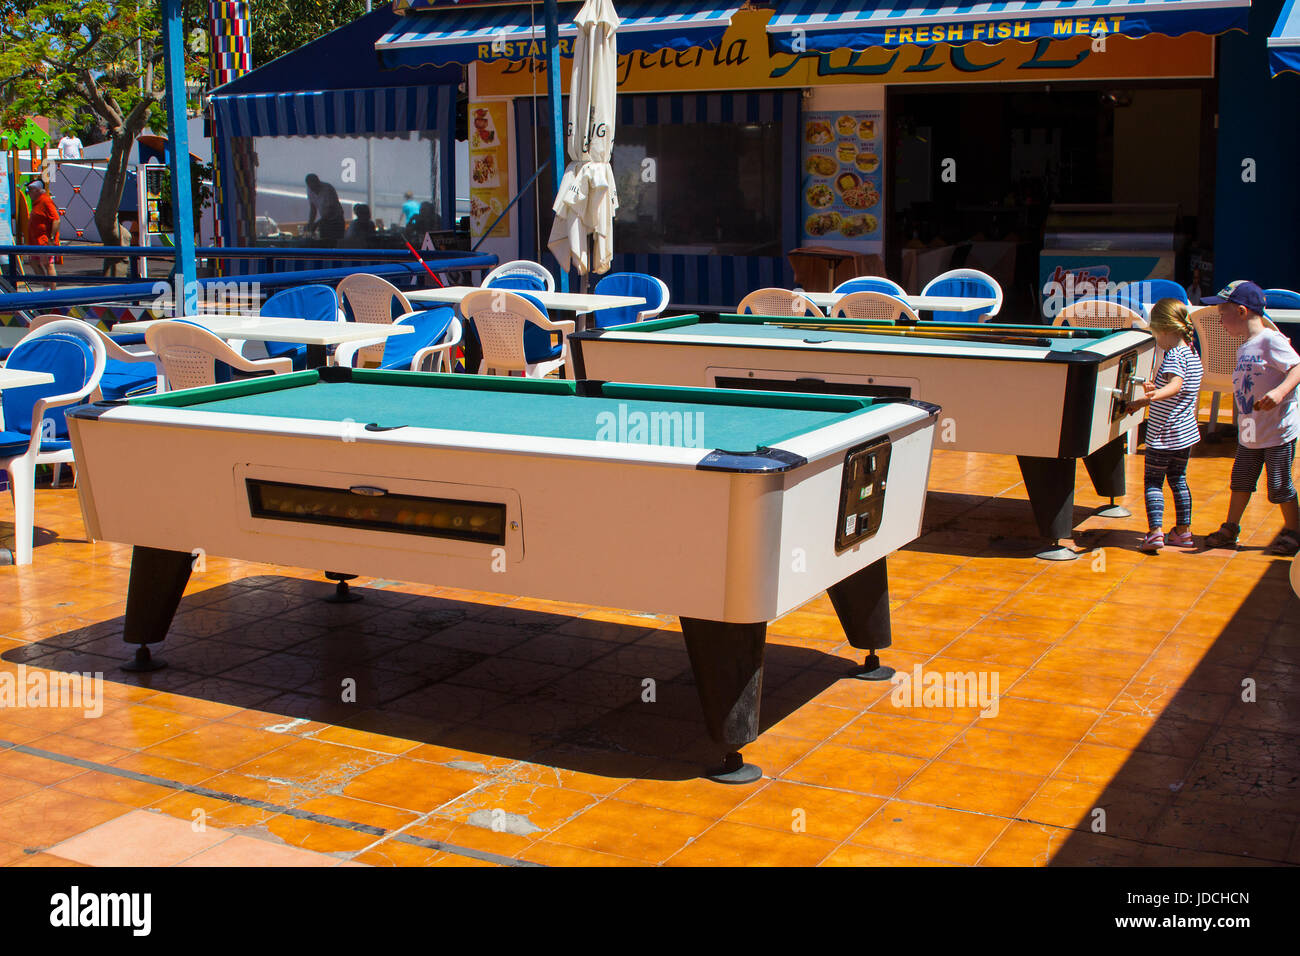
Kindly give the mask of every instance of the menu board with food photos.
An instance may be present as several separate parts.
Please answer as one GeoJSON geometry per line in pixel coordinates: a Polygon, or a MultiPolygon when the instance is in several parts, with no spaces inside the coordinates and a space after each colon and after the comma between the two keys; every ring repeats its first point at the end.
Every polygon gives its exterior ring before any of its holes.
{"type": "Polygon", "coordinates": [[[802,235],[806,239],[878,252],[883,244],[883,113],[879,110],[852,111],[838,110],[804,113],[801,191],[802,235]]]}
{"type": "MultiPolygon", "coordinates": [[[[506,127],[506,104],[502,102],[476,102],[469,105],[470,224],[472,238],[480,238],[509,204],[508,152],[502,138],[506,127]]],[[[492,238],[507,238],[510,234],[509,217],[503,217],[492,231],[492,238]]]]}

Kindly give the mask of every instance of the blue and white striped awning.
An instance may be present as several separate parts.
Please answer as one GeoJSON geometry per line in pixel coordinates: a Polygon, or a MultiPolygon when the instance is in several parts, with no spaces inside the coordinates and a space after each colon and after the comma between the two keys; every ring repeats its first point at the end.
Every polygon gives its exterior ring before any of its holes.
{"type": "Polygon", "coordinates": [[[413,131],[441,131],[450,134],[454,121],[455,87],[445,85],[378,88],[374,89],[219,95],[212,97],[211,102],[221,136],[345,136],[403,134],[413,131]]]}
{"type": "MultiPolygon", "coordinates": [[[[547,56],[542,9],[525,4],[449,9],[405,16],[397,27],[380,38],[375,45],[384,65],[390,67],[522,59],[547,56]]],[[[743,0],[671,0],[632,0],[619,4],[618,52],[716,47],[743,0]]],[[[561,56],[572,56],[577,30],[572,21],[581,5],[565,3],[560,12],[559,36],[561,56]]]]}
{"type": "Polygon", "coordinates": [[[1300,73],[1300,0],[1287,0],[1274,29],[1267,41],[1273,77],[1288,71],[1300,73]]]}
{"type": "Polygon", "coordinates": [[[1009,39],[1026,41],[1074,36],[1143,35],[1154,33],[1174,36],[1193,32],[1214,35],[1246,27],[1250,0],[998,0],[974,3],[952,0],[776,0],[776,13],[766,28],[778,51],[793,53],[944,43],[993,42],[1009,39]]]}

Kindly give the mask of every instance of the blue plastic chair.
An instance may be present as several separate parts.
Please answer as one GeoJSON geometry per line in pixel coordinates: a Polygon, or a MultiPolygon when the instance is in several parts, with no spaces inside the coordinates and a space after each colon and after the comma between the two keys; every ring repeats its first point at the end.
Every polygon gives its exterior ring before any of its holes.
{"type": "Polygon", "coordinates": [[[905,296],[905,290],[897,283],[885,277],[875,276],[863,276],[850,279],[842,283],[833,290],[834,294],[844,295],[856,292],[869,291],[879,292],[899,297],[905,296]]]}
{"type": "MultiPolygon", "coordinates": [[[[339,321],[339,302],[335,291],[331,286],[317,284],[286,289],[272,295],[262,305],[260,314],[265,317],[304,319],[318,321],[339,321]]],[[[301,344],[267,341],[265,345],[268,356],[274,358],[289,357],[295,370],[306,369],[307,347],[301,344]]]]}
{"type": "Polygon", "coordinates": [[[528,260],[514,260],[499,265],[486,274],[481,284],[481,288],[532,288],[543,291],[555,291],[555,277],[541,264],[528,260]],[[520,278],[535,280],[538,284],[534,286],[515,286],[507,283],[520,278]]]}
{"type": "Polygon", "coordinates": [[[640,297],[646,299],[643,306],[632,305],[600,309],[592,313],[593,328],[605,328],[642,321],[659,315],[667,308],[670,296],[668,288],[660,279],[649,275],[637,273],[612,273],[603,277],[596,285],[594,290],[596,294],[640,297]]]}
{"type": "Polygon", "coordinates": [[[996,280],[979,270],[962,268],[943,273],[931,280],[923,289],[922,295],[934,296],[995,298],[992,308],[965,310],[958,312],[948,312],[934,311],[933,318],[937,321],[964,323],[972,323],[992,319],[1000,310],[1003,300],[1003,293],[996,280]]]}
{"type": "MultiPolygon", "coordinates": [[[[432,309],[408,313],[395,321],[393,325],[408,325],[416,329],[412,333],[388,337],[384,342],[382,358],[379,367],[386,370],[403,370],[418,371],[429,357],[436,356],[438,360],[436,371],[451,371],[451,350],[461,342],[462,327],[453,306],[440,306],[432,309]]],[[[353,366],[360,351],[368,346],[366,342],[342,344],[336,353],[336,365],[353,366]]]]}
{"type": "MultiPolygon", "coordinates": [[[[99,337],[105,348],[106,358],[104,371],[100,381],[98,396],[92,395],[92,399],[119,400],[156,391],[161,374],[150,353],[137,354],[126,351],[121,344],[139,339],[139,345],[145,342],[143,333],[117,336],[104,332],[88,321],[58,314],[45,314],[36,316],[29,327],[35,329],[56,321],[80,321],[99,337]]],[[[57,485],[59,468],[55,465],[55,480],[57,485]]]]}
{"type": "Polygon", "coordinates": [[[1286,289],[1265,289],[1264,293],[1265,299],[1265,308],[1288,309],[1300,309],[1300,293],[1286,289]]]}
{"type": "Polygon", "coordinates": [[[65,407],[86,401],[99,386],[105,363],[105,349],[97,331],[76,320],[53,321],[33,330],[14,347],[6,364],[6,369],[48,372],[55,378],[51,383],[3,390],[0,395],[6,429],[0,433],[0,469],[8,474],[15,512],[14,564],[31,564],[34,514],[36,464],[60,465],[74,461],[65,414],[65,407]]]}

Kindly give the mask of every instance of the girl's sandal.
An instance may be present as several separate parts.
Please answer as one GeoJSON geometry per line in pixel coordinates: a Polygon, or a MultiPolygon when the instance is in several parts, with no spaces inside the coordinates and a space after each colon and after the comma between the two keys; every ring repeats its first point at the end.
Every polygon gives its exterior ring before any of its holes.
{"type": "Polygon", "coordinates": [[[1281,556],[1293,556],[1300,552],[1300,532],[1292,529],[1283,529],[1265,550],[1265,554],[1281,556]]]}
{"type": "Polygon", "coordinates": [[[1159,530],[1148,532],[1139,546],[1139,551],[1152,554],[1157,553],[1164,545],[1165,541],[1163,533],[1159,530]]]}
{"type": "Polygon", "coordinates": [[[1225,521],[1218,530],[1205,537],[1205,544],[1208,549],[1223,548],[1237,548],[1237,541],[1240,530],[1239,526],[1235,526],[1225,521]]]}

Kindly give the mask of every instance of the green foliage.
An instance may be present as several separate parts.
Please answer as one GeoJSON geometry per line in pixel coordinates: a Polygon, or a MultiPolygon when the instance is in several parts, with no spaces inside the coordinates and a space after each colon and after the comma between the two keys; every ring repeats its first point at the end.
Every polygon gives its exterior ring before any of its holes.
{"type": "MultiPolygon", "coordinates": [[[[252,45],[255,68],[260,66],[362,16],[366,11],[364,0],[280,0],[276,2],[254,0],[251,6],[252,45]]],[[[376,6],[390,0],[375,0],[376,6]]]]}

